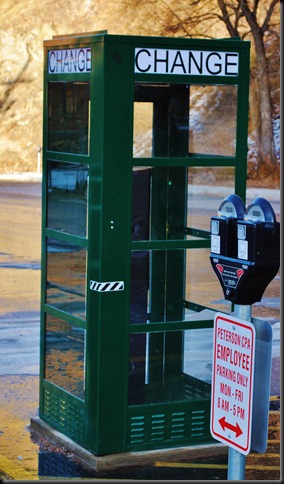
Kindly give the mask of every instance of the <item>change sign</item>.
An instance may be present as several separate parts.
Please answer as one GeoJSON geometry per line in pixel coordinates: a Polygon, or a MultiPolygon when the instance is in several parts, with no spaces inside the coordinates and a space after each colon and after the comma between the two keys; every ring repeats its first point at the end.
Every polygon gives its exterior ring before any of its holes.
{"type": "Polygon", "coordinates": [[[213,356],[210,430],[213,437],[218,440],[234,448],[243,454],[247,455],[250,451],[253,395],[254,356],[255,350],[255,329],[252,323],[240,320],[229,315],[216,313],[214,324],[214,337],[213,356]]]}

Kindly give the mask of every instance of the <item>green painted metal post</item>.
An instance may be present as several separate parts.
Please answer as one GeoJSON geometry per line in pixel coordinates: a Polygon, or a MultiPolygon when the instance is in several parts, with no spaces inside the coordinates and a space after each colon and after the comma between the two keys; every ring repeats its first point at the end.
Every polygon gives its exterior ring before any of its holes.
{"type": "Polygon", "coordinates": [[[235,39],[189,39],[158,37],[113,35],[102,32],[57,36],[44,42],[44,69],[42,225],[41,324],[40,360],[40,418],[96,455],[166,448],[214,442],[209,432],[210,382],[194,373],[191,359],[192,335],[212,328],[216,308],[206,293],[196,302],[194,296],[198,277],[203,277],[203,269],[195,271],[197,257],[190,257],[191,253],[203,254],[210,249],[210,226],[202,227],[195,211],[189,179],[190,173],[231,169],[236,192],[244,199],[246,187],[247,120],[250,43],[235,39]],[[216,96],[229,101],[230,109],[212,101],[216,96]],[[221,138],[215,141],[214,128],[221,138]]]}

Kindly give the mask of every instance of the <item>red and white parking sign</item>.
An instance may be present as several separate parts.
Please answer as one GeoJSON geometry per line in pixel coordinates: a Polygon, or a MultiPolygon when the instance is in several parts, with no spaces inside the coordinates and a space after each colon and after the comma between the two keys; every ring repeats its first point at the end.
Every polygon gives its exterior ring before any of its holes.
{"type": "Polygon", "coordinates": [[[248,454],[250,450],[253,397],[254,358],[255,348],[255,329],[252,323],[216,312],[214,324],[213,362],[212,373],[211,408],[210,430],[213,437],[218,440],[234,448],[243,454],[248,454]]]}

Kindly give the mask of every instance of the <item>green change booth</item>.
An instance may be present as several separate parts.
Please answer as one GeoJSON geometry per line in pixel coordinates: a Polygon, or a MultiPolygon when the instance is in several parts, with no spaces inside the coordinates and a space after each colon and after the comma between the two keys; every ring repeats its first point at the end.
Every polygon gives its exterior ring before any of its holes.
{"type": "Polygon", "coordinates": [[[215,214],[221,198],[212,203],[206,187],[224,184],[245,201],[247,158],[247,141],[250,43],[236,38],[214,40],[114,35],[102,32],[57,36],[44,42],[43,186],[40,376],[40,419],[96,455],[214,443],[209,430],[211,387],[211,369],[214,316],[217,310],[230,311],[210,265],[210,208],[215,214]]]}

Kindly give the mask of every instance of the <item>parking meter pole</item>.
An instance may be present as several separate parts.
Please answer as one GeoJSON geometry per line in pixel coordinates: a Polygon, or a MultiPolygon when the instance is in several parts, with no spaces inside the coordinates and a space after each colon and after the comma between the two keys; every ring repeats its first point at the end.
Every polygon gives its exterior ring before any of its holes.
{"type": "MultiPolygon", "coordinates": [[[[252,304],[261,300],[266,287],[275,276],[280,266],[280,223],[276,221],[276,216],[270,203],[262,198],[257,198],[246,208],[238,195],[232,193],[222,201],[216,216],[212,216],[210,225],[211,239],[211,247],[210,260],[213,268],[221,284],[225,298],[235,304],[234,316],[238,319],[251,323],[252,315],[252,304]]],[[[228,457],[228,480],[243,480],[245,473],[245,455],[234,449],[233,441],[231,440],[228,457]]],[[[219,435],[221,442],[224,436],[219,435]]],[[[264,446],[258,445],[258,449],[264,446]]]]}
{"type": "Polygon", "coordinates": [[[229,446],[228,457],[228,467],[227,480],[237,481],[241,480],[245,480],[245,470],[246,456],[234,449],[230,447],[229,446]]]}
{"type": "MultiPolygon", "coordinates": [[[[228,468],[227,479],[235,481],[240,480],[245,480],[245,472],[246,456],[234,449],[229,446],[228,457],[228,468]]],[[[240,319],[251,322],[252,312],[252,305],[239,305],[235,304],[234,309],[234,316],[240,319]]]]}

